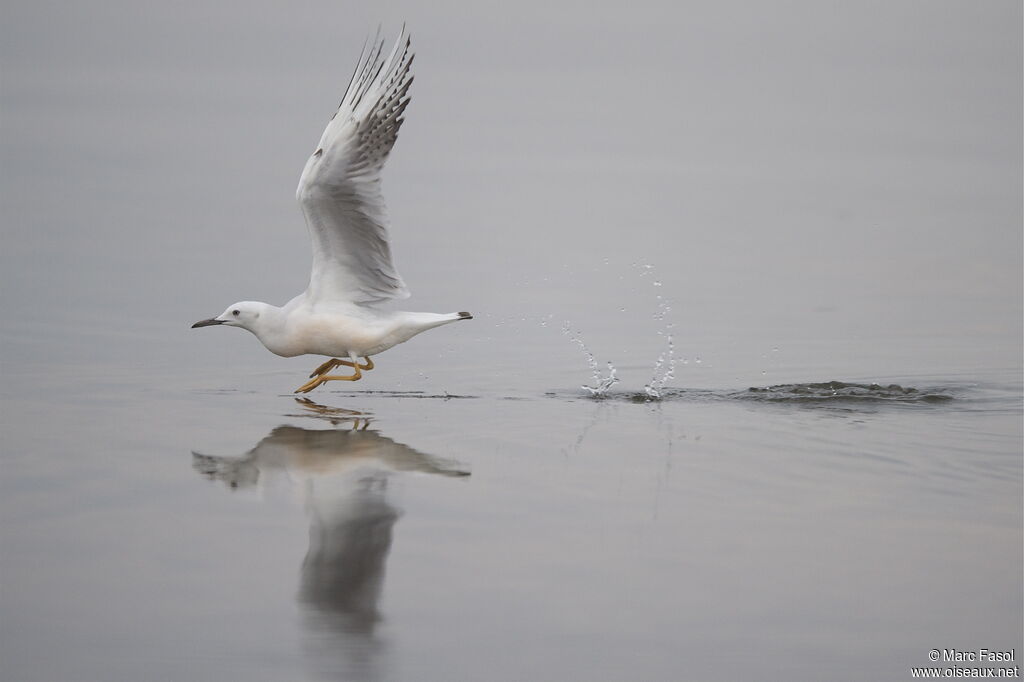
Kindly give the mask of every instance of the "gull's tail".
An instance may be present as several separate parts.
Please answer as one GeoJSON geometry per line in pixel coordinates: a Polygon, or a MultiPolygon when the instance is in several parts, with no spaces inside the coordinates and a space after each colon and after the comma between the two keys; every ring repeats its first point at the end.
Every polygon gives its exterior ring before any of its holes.
{"type": "Polygon", "coordinates": [[[442,314],[423,312],[403,312],[397,314],[391,338],[395,339],[395,343],[401,343],[427,330],[461,320],[472,319],[472,315],[467,312],[462,312],[442,314]]]}

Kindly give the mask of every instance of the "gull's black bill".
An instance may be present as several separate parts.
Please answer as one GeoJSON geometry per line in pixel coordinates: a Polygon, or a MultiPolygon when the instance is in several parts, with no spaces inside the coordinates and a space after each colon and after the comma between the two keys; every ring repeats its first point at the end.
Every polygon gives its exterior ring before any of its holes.
{"type": "Polygon", "coordinates": [[[225,322],[214,318],[209,319],[202,320],[192,325],[192,328],[196,328],[215,325],[219,325],[225,322]]]}

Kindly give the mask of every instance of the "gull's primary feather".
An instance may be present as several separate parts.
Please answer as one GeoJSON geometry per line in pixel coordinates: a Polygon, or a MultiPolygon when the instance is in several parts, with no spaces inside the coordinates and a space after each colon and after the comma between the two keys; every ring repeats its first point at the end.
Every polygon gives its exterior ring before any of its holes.
{"type": "Polygon", "coordinates": [[[409,100],[408,91],[413,79],[410,69],[413,59],[408,35],[404,28],[390,54],[384,58],[383,40],[377,40],[362,53],[337,111],[328,124],[317,148],[309,158],[300,179],[296,195],[305,216],[313,244],[312,272],[306,296],[309,303],[340,302],[367,304],[408,297],[409,292],[393,264],[388,239],[388,217],[381,189],[381,171],[394,144],[409,100]]]}

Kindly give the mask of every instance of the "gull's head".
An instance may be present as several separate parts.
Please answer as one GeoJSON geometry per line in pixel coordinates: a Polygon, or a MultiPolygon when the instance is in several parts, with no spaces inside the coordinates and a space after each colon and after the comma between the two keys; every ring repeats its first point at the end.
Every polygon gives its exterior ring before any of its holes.
{"type": "Polygon", "coordinates": [[[252,331],[257,326],[262,312],[266,304],[250,301],[243,301],[231,305],[219,316],[199,321],[192,325],[192,328],[220,325],[239,327],[252,331]]]}

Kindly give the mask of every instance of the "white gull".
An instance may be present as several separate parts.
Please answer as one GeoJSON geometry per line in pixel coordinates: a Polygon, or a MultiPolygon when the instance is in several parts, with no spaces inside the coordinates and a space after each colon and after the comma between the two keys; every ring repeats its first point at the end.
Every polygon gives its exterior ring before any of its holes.
{"type": "Polygon", "coordinates": [[[381,189],[381,172],[403,121],[403,113],[409,101],[408,91],[412,82],[410,40],[404,28],[390,54],[384,57],[382,40],[376,41],[361,55],[344,96],[302,172],[296,194],[312,238],[313,257],[309,288],[282,307],[247,300],[230,305],[221,315],[194,323],[193,328],[217,325],[235,326],[248,330],[271,352],[286,357],[311,354],[329,357],[296,392],[308,392],[326,382],[336,380],[355,381],[375,366],[370,358],[426,330],[473,316],[466,312],[442,313],[383,311],[376,306],[388,300],[408,298],[409,292],[392,262],[387,232],[388,220],[381,189]],[[341,365],[352,367],[352,375],[332,375],[328,372],[341,365]]]}

